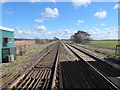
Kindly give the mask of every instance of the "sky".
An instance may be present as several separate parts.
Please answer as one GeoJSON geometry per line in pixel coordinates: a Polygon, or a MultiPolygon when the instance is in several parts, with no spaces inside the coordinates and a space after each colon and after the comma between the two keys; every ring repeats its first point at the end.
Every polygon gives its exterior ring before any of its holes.
{"type": "Polygon", "coordinates": [[[13,28],[14,30],[14,32],[15,38],[32,39],[37,39],[35,38],[44,39],[53,39],[55,36],[61,39],[68,39],[75,33],[79,30],[85,31],[91,34],[91,38],[95,40],[108,39],[117,39],[118,37],[118,8],[120,8],[117,2],[91,2],[91,0],[85,0],[85,2],[74,2],[77,0],[72,0],[72,2],[56,2],[55,0],[51,0],[51,2],[36,2],[32,0],[30,1],[32,2],[7,2],[1,3],[2,7],[2,26],[4,27],[13,28]]]}

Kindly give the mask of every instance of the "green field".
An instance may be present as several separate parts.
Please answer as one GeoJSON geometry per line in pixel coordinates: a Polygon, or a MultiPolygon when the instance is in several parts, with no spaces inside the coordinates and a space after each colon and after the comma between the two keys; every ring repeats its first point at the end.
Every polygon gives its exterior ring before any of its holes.
{"type": "Polygon", "coordinates": [[[107,41],[100,40],[96,40],[94,41],[90,41],[90,44],[93,45],[100,47],[111,48],[116,48],[116,45],[118,45],[118,41],[113,40],[115,41],[109,41],[105,40],[107,41]]]}

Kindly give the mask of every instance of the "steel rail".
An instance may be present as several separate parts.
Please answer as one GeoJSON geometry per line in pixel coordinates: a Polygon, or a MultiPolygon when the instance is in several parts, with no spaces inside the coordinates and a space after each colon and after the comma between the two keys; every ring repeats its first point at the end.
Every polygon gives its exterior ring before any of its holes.
{"type": "MultiPolygon", "coordinates": [[[[54,89],[55,85],[56,76],[58,63],[59,55],[59,48],[58,48],[56,56],[55,63],[53,67],[54,69],[53,75],[52,79],[51,90],[54,89]]],[[[61,45],[57,46],[60,47],[60,46],[61,45]]]]}
{"type": "Polygon", "coordinates": [[[78,50],[79,50],[84,53],[91,57],[92,57],[105,63],[112,66],[114,68],[120,71],[120,66],[117,64],[112,62],[99,57],[99,56],[96,55],[91,53],[91,52],[87,50],[83,50],[82,48],[78,48],[77,46],[70,44],[69,45],[77,49],[78,50]]]}
{"type": "MultiPolygon", "coordinates": [[[[72,47],[72,46],[69,45],[65,43],[65,44],[77,57],[81,59],[88,65],[95,71],[102,77],[110,84],[115,88],[118,90],[119,90],[119,87],[118,87],[111,81],[101,73],[94,67],[82,58],[81,58],[79,54],[78,54],[73,50],[69,47],[72,47]]],[[[75,48],[73,47],[75,49],[77,48],[75,48]]]]}
{"type": "Polygon", "coordinates": [[[7,89],[12,88],[18,84],[21,79],[23,79],[26,74],[31,70],[33,70],[31,69],[35,67],[35,65],[36,65],[48,54],[49,54],[50,51],[55,47],[57,43],[49,50],[38,60],[32,65],[27,69],[26,69],[24,73],[23,73],[13,82],[7,87],[7,89]]]}

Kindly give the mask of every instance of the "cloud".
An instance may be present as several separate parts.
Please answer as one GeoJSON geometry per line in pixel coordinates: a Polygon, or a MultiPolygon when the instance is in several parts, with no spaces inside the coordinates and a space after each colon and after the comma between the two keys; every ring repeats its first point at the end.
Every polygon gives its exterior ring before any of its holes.
{"type": "Polygon", "coordinates": [[[51,2],[56,2],[56,0],[48,0],[51,2]]]}
{"type": "Polygon", "coordinates": [[[105,26],[106,24],[105,23],[101,23],[100,25],[105,26]]]}
{"type": "Polygon", "coordinates": [[[78,20],[76,25],[80,25],[80,23],[84,23],[84,20],[78,20]]]}
{"type": "MultiPolygon", "coordinates": [[[[91,34],[91,38],[96,39],[94,40],[107,39],[118,39],[118,32],[117,28],[112,29],[114,28],[112,28],[108,30],[104,30],[99,28],[96,28],[92,29],[86,29],[82,31],[85,31],[91,34]]],[[[55,36],[61,39],[63,38],[68,39],[70,39],[71,35],[72,35],[77,32],[77,30],[67,29],[63,29],[65,30],[60,30],[55,32],[51,32],[53,33],[50,35],[55,36]],[[60,33],[62,34],[59,34],[60,33]]]]}
{"type": "Polygon", "coordinates": [[[113,9],[117,9],[120,8],[120,3],[118,4],[116,4],[113,9]]]}
{"type": "Polygon", "coordinates": [[[13,14],[13,11],[11,10],[5,10],[5,13],[9,14],[13,14]]]}
{"type": "Polygon", "coordinates": [[[6,0],[0,0],[0,4],[3,4],[8,1],[6,0]]]}
{"type": "Polygon", "coordinates": [[[36,25],[38,26],[34,26],[34,30],[36,30],[42,32],[46,31],[48,29],[43,25],[36,25]]]}
{"type": "Polygon", "coordinates": [[[35,38],[44,39],[53,39],[54,36],[55,38],[55,36],[61,39],[69,39],[71,36],[72,35],[77,32],[77,30],[67,29],[60,30],[54,31],[50,31],[46,30],[45,26],[41,25],[42,26],[37,25],[39,26],[35,26],[33,29],[33,31],[31,30],[22,29],[18,27],[15,28],[15,33],[14,31],[15,37],[16,38],[22,38],[20,37],[27,39],[37,39],[35,38]]]}
{"type": "Polygon", "coordinates": [[[91,0],[72,0],[73,5],[76,7],[84,6],[87,7],[91,2],[91,0]]]}
{"type": "Polygon", "coordinates": [[[60,39],[70,39],[71,35],[72,35],[77,32],[77,30],[67,29],[62,29],[64,30],[59,30],[52,32],[54,31],[47,31],[43,33],[44,37],[51,39],[53,39],[53,37],[56,37],[60,39]]]}
{"type": "MultiPolygon", "coordinates": [[[[36,30],[35,27],[33,31],[19,28],[15,28],[15,38],[19,38],[23,37],[21,38],[32,39],[37,39],[35,38],[44,39],[53,39],[54,36],[55,38],[55,36],[61,39],[70,39],[71,36],[77,32],[77,30],[71,29],[65,29],[61,30],[53,31],[46,30],[45,26],[41,25],[42,26],[36,26],[36,30]]],[[[118,39],[118,28],[116,27],[109,27],[102,29],[95,27],[96,28],[89,29],[89,28],[82,31],[85,31],[91,34],[91,38],[96,39],[94,40],[107,39],[118,39]],[[105,30],[106,29],[108,30],[105,30]]]]}
{"type": "Polygon", "coordinates": [[[59,14],[59,13],[57,8],[52,9],[48,7],[49,8],[46,8],[44,12],[40,14],[44,17],[53,18],[54,18],[60,15],[59,14]]]}
{"type": "Polygon", "coordinates": [[[104,9],[103,12],[100,8],[100,11],[95,13],[94,16],[100,19],[105,18],[107,15],[107,13],[104,9]]]}
{"type": "Polygon", "coordinates": [[[42,2],[42,0],[30,0],[30,2],[42,2]]]}
{"type": "Polygon", "coordinates": [[[108,25],[107,24],[100,22],[102,23],[94,24],[93,23],[93,27],[96,26],[101,26],[99,25],[104,26],[108,25]]]}
{"type": "Polygon", "coordinates": [[[112,30],[109,28],[104,28],[104,30],[112,30]]]}
{"type": "Polygon", "coordinates": [[[32,3],[37,2],[56,2],[56,0],[29,0],[29,2],[34,2],[32,3]]]}
{"type": "Polygon", "coordinates": [[[17,27],[14,29],[14,35],[15,35],[15,38],[21,38],[22,37],[23,39],[36,39],[36,38],[39,38],[39,39],[46,39],[47,38],[47,34],[46,33],[49,32],[46,30],[45,31],[41,31],[41,29],[46,29],[42,26],[41,27],[36,27],[36,28],[39,28],[36,31],[34,27],[33,30],[26,30],[26,29],[21,29],[21,28],[17,27]],[[40,30],[40,31],[39,31],[40,30]]]}
{"type": "Polygon", "coordinates": [[[32,31],[24,29],[22,29],[18,27],[17,26],[14,30],[15,39],[16,38],[21,38],[25,39],[23,38],[28,39],[32,39],[36,38],[36,33],[32,31]]]}
{"type": "Polygon", "coordinates": [[[100,28],[95,28],[95,32],[96,31],[100,30],[100,28]]]}
{"type": "Polygon", "coordinates": [[[70,39],[70,38],[73,34],[77,32],[77,30],[67,29],[62,29],[64,30],[59,30],[55,32],[53,32],[54,36],[55,36],[61,39],[70,39]]]}
{"type": "Polygon", "coordinates": [[[82,20],[78,20],[78,23],[84,23],[84,21],[82,20]]]}
{"type": "Polygon", "coordinates": [[[19,30],[18,33],[21,34],[22,34],[23,31],[19,30]]]}
{"type": "Polygon", "coordinates": [[[36,19],[33,21],[40,23],[44,22],[45,21],[49,19],[36,19]]]}
{"type": "Polygon", "coordinates": [[[96,39],[94,40],[108,39],[118,39],[118,28],[116,27],[109,27],[102,29],[98,28],[94,28],[89,30],[90,29],[86,30],[83,30],[91,34],[91,38],[96,39]]]}

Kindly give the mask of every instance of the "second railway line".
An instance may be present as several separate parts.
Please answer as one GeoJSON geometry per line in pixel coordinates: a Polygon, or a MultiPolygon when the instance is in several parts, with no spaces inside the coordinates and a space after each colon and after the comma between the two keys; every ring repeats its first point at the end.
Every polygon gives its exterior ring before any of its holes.
{"type": "MultiPolygon", "coordinates": [[[[93,70],[94,68],[96,72],[97,71],[102,77],[103,75],[103,79],[104,78],[114,86],[118,88],[118,85],[120,88],[119,84],[120,85],[118,81],[117,84],[116,82],[117,86],[113,83],[114,81],[114,79],[112,79],[112,81],[111,82],[110,77],[114,77],[115,79],[119,79],[117,80],[119,81],[120,71],[116,69],[115,69],[109,65],[102,61],[98,60],[95,58],[93,58],[94,56],[91,57],[86,54],[83,52],[77,47],[69,44],[65,44],[65,46],[71,50],[80,60],[79,60],[81,63],[81,60],[87,63],[90,67],[87,68],[91,68],[91,66],[93,70]]],[[[87,71],[90,71],[88,70],[85,72],[88,73],[87,71]]],[[[97,80],[97,76],[95,79],[97,80]]],[[[98,82],[100,80],[99,78],[98,82]]],[[[85,64],[80,64],[83,65],[85,64]]]]}

